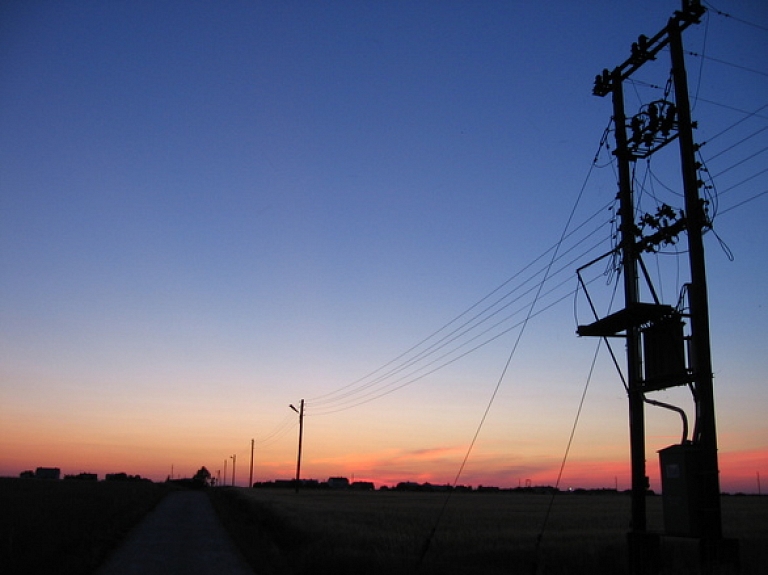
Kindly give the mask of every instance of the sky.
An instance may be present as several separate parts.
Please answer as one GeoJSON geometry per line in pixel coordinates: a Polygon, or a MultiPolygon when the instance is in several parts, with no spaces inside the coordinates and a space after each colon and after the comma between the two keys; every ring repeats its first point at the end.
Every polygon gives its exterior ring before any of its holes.
{"type": "MultiPolygon", "coordinates": [[[[654,36],[680,6],[675,0],[491,1],[82,2],[4,2],[0,14],[0,477],[39,467],[60,467],[63,474],[125,472],[155,479],[190,476],[201,466],[246,486],[253,442],[253,481],[291,478],[295,472],[299,416],[288,406],[305,400],[302,478],[341,476],[388,485],[403,481],[505,486],[556,484],[567,451],[559,487],[630,487],[627,395],[603,343],[576,335],[576,327],[593,319],[575,270],[614,248],[616,179],[610,99],[591,95],[595,74],[623,63],[638,35],[654,36]]],[[[719,0],[684,36],[689,87],[713,229],[705,236],[722,490],[754,492],[768,483],[767,264],[768,156],[768,7],[759,0],[719,0]]],[[[674,143],[634,167],[638,214],[652,213],[661,202],[681,208],[678,149],[674,143]]],[[[663,301],[676,306],[688,273],[685,239],[644,260],[663,301]]],[[[665,49],[625,84],[627,114],[668,95],[669,53],[665,49]]],[[[647,465],[652,488],[659,489],[657,451],[682,439],[678,415],[647,407],[647,465]]],[[[584,270],[587,290],[601,314],[622,307],[610,258],[584,270]]],[[[652,395],[694,414],[689,391],[675,387],[652,395]]],[[[623,366],[623,345],[612,342],[623,366]]]]}

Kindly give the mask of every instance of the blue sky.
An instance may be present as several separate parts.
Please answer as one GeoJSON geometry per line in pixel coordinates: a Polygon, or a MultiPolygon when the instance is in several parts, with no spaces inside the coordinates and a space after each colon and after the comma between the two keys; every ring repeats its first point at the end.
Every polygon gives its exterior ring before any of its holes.
{"type": "MultiPolygon", "coordinates": [[[[73,472],[132,465],[127,471],[163,478],[172,464],[190,474],[202,463],[214,469],[232,452],[245,459],[250,438],[263,439],[262,474],[290,474],[296,444],[287,404],[315,397],[314,440],[308,435],[306,467],[311,475],[345,473],[378,457],[400,473],[452,479],[518,336],[515,329],[452,364],[376,401],[321,417],[322,398],[385,364],[443,326],[555,245],[584,186],[571,226],[591,222],[562,245],[571,251],[537,307],[554,306],[528,323],[478,445],[475,473],[512,483],[561,456],[597,342],[576,339],[574,310],[584,322],[587,304],[574,300],[575,268],[610,248],[610,211],[616,190],[610,150],[602,149],[595,169],[590,167],[611,114],[610,101],[590,94],[594,75],[623,61],[637,35],[658,32],[679,3],[659,0],[651,2],[193,2],[29,2],[0,8],[0,385],[3,475],[46,464],[55,456],[34,446],[55,443],[73,472]],[[389,454],[451,453],[398,469],[389,454]]],[[[768,12],[761,2],[722,2],[685,35],[688,63],[698,140],[721,195],[715,229],[736,257],[731,263],[712,234],[707,237],[721,451],[765,451],[768,433],[754,406],[766,405],[765,212],[765,192],[766,54],[768,12]]],[[[627,454],[625,397],[607,356],[602,354],[583,420],[584,436],[575,456],[590,462],[603,452],[620,461],[627,454]]],[[[628,112],[660,96],[669,71],[666,52],[637,74],[628,96],[628,112]]],[[[677,184],[673,152],[637,168],[647,198],[677,184]]],[[[673,304],[684,277],[685,259],[666,256],[653,263],[673,304]]],[[[677,434],[677,421],[651,414],[649,460],[677,434]]],[[[323,409],[349,406],[333,395],[323,409]]],[[[674,389],[664,397],[686,403],[674,389]]],[[[599,296],[607,307],[610,285],[599,296]]],[[[512,318],[489,335],[513,326],[512,318]]]]}

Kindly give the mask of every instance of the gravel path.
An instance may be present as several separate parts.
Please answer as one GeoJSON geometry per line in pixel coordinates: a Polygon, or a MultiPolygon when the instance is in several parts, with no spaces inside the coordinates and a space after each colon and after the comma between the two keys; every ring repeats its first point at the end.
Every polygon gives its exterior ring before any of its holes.
{"type": "Polygon", "coordinates": [[[98,571],[96,575],[187,575],[221,573],[232,575],[255,575],[239,553],[219,521],[206,494],[200,492],[188,491],[170,494],[138,525],[131,531],[127,538],[98,571]]]}

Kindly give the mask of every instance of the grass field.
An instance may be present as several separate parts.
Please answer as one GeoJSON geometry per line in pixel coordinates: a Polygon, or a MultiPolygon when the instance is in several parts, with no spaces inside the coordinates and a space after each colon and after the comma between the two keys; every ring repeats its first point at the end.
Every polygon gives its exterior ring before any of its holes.
{"type": "Polygon", "coordinates": [[[152,509],[169,490],[164,485],[145,482],[121,482],[55,481],[27,479],[0,479],[0,575],[30,574],[83,575],[93,572],[130,529],[152,509]]]}
{"type": "MultiPolygon", "coordinates": [[[[550,499],[550,495],[511,493],[453,493],[422,562],[424,549],[445,501],[446,493],[318,491],[254,490],[224,488],[212,490],[211,496],[227,528],[258,573],[319,574],[459,574],[527,574],[538,573],[571,575],[605,573],[628,573],[626,541],[630,511],[630,497],[618,494],[558,494],[539,546],[537,541],[550,499]]],[[[724,536],[740,539],[743,575],[761,575],[768,572],[768,497],[723,497],[724,536]]],[[[662,560],[666,573],[698,573],[697,547],[688,540],[663,538],[662,560]]],[[[661,497],[648,498],[649,530],[662,530],[661,497]]]]}

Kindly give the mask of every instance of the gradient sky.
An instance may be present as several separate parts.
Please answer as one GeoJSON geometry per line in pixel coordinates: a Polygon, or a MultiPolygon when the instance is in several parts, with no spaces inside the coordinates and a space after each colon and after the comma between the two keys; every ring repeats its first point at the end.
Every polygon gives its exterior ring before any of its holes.
{"type": "MultiPolygon", "coordinates": [[[[0,7],[0,476],[41,466],[59,466],[64,473],[123,471],[161,480],[170,474],[191,476],[202,464],[219,473],[237,456],[237,483],[245,485],[252,437],[255,441],[254,481],[289,477],[294,473],[298,417],[288,406],[306,398],[303,477],[345,476],[388,484],[403,480],[453,482],[498,381],[502,381],[459,483],[463,484],[555,484],[598,341],[575,336],[576,324],[591,321],[584,294],[574,295],[577,267],[610,249],[616,176],[612,162],[613,134],[599,147],[611,113],[610,100],[590,94],[595,74],[624,62],[638,34],[656,34],[680,4],[673,0],[409,2],[14,2],[0,7]]],[[[768,485],[767,291],[768,151],[768,9],[761,0],[719,0],[702,22],[684,33],[696,134],[711,180],[716,233],[706,235],[722,488],[756,492],[758,473],[768,485]]],[[[561,486],[629,486],[627,400],[606,350],[599,351],[561,486]]],[[[675,146],[636,166],[641,212],[655,209],[655,199],[680,206],[675,146]]],[[[663,96],[670,62],[666,50],[626,85],[628,114],[663,96]]],[[[646,258],[664,301],[675,305],[688,268],[683,241],[677,251],[646,258]]],[[[648,474],[658,490],[657,450],[680,440],[681,425],[675,413],[648,408],[648,474]]],[[[617,278],[603,264],[589,269],[590,293],[604,313],[617,278]]],[[[689,392],[675,388],[653,396],[684,407],[692,418],[689,392]]]]}

